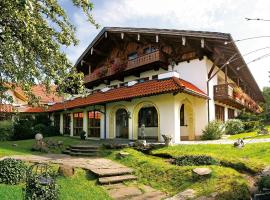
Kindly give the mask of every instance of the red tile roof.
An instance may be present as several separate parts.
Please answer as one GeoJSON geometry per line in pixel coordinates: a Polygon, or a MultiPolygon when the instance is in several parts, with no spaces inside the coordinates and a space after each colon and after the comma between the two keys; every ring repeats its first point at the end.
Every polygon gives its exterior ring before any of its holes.
{"type": "Polygon", "coordinates": [[[38,113],[45,112],[45,108],[43,107],[37,107],[25,106],[27,107],[22,107],[18,108],[18,112],[23,113],[38,113]]]}
{"type": "Polygon", "coordinates": [[[153,80],[135,84],[135,85],[128,87],[122,87],[110,90],[106,92],[99,92],[91,94],[86,97],[79,97],[73,100],[62,102],[64,103],[57,103],[52,106],[48,109],[49,112],[85,106],[103,103],[107,103],[117,101],[125,100],[129,100],[135,98],[147,96],[151,96],[165,93],[182,92],[188,93],[197,96],[204,98],[208,98],[206,94],[201,90],[192,84],[186,81],[174,77],[169,79],[159,80],[153,80]]]}
{"type": "Polygon", "coordinates": [[[13,112],[13,106],[9,104],[0,104],[0,112],[13,112]]]}

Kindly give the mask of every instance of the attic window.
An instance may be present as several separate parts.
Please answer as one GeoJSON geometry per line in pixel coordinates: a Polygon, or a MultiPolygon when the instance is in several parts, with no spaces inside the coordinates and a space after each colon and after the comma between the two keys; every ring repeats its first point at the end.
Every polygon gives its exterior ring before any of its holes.
{"type": "Polygon", "coordinates": [[[144,47],[143,52],[144,54],[148,54],[154,52],[156,50],[154,46],[149,47],[145,48],[144,47]]]}
{"type": "Polygon", "coordinates": [[[123,82],[125,83],[120,83],[120,87],[124,86],[128,86],[128,82],[123,82]]]}
{"type": "Polygon", "coordinates": [[[150,79],[148,78],[150,77],[144,77],[146,78],[142,78],[135,80],[139,83],[142,83],[150,79]]]}
{"type": "Polygon", "coordinates": [[[128,55],[128,60],[132,60],[137,58],[138,56],[137,52],[133,52],[129,54],[128,55]]]}

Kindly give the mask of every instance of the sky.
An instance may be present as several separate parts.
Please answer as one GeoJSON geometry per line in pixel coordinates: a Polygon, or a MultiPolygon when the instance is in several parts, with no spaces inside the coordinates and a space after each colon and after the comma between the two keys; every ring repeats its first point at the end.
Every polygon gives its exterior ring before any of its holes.
{"type": "MultiPolygon", "coordinates": [[[[270,0],[91,0],[94,4],[94,8],[92,13],[96,21],[100,24],[101,28],[97,29],[87,21],[86,16],[78,9],[73,7],[70,0],[60,0],[60,4],[65,8],[70,19],[76,27],[76,36],[80,41],[79,45],[66,48],[64,50],[67,54],[69,59],[74,63],[102,28],[107,26],[128,27],[155,28],[163,28],[185,30],[212,31],[230,33],[235,40],[258,36],[269,36],[258,39],[247,40],[236,43],[242,55],[257,49],[264,48],[264,49],[243,57],[247,63],[270,52],[270,21],[248,21],[244,18],[257,18],[270,19],[270,0]]],[[[247,64],[254,77],[260,87],[269,86],[270,56],[258,61],[247,64]]]]}

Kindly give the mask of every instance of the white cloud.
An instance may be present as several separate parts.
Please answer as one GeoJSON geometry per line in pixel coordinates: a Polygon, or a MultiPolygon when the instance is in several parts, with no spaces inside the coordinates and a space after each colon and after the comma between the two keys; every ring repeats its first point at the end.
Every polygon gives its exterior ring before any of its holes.
{"type": "MultiPolygon", "coordinates": [[[[138,27],[165,28],[186,29],[212,31],[227,32],[232,34],[235,39],[244,38],[252,36],[265,35],[270,35],[270,22],[245,21],[244,17],[266,18],[270,19],[270,1],[266,0],[259,0],[255,1],[251,0],[187,0],[111,0],[109,1],[93,0],[96,5],[93,12],[96,20],[103,26],[121,26],[138,27]]],[[[87,22],[84,15],[80,13],[72,13],[72,18],[77,28],[77,36],[81,41],[79,46],[67,48],[67,52],[73,63],[76,60],[100,30],[97,30],[87,22]]],[[[249,65],[250,69],[261,88],[269,84],[268,72],[270,69],[270,57],[263,60],[253,63],[249,65]]],[[[250,40],[237,43],[240,50],[243,54],[252,50],[266,46],[270,46],[270,38],[268,39],[262,39],[250,40]]],[[[247,62],[264,53],[270,52],[270,49],[264,50],[245,58],[247,62]]]]}

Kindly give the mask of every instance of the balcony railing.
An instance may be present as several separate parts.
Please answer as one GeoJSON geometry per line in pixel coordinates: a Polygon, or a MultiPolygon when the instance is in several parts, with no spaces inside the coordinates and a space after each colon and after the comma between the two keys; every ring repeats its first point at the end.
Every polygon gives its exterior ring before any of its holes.
{"type": "Polygon", "coordinates": [[[236,86],[233,84],[221,84],[219,85],[215,85],[214,88],[214,99],[221,102],[222,103],[233,106],[240,109],[246,108],[247,109],[254,112],[260,112],[260,108],[261,109],[258,105],[250,96],[243,92],[240,93],[235,91],[236,86]]]}
{"type": "Polygon", "coordinates": [[[165,59],[164,55],[158,50],[141,56],[131,60],[127,61],[127,63],[123,63],[116,65],[112,65],[109,67],[100,67],[90,74],[85,76],[84,79],[85,83],[94,81],[115,75],[120,72],[124,71],[126,72],[133,69],[138,68],[142,66],[148,65],[152,63],[161,62],[165,63],[166,60],[165,59]]]}

